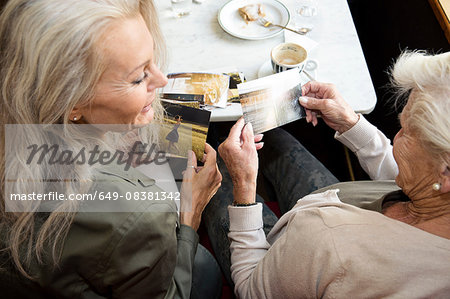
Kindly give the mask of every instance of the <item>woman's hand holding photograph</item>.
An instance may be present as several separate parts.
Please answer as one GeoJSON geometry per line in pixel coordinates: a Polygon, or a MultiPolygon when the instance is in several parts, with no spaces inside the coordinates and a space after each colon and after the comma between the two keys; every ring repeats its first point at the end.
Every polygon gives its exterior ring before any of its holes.
{"type": "Polygon", "coordinates": [[[333,84],[321,83],[316,81],[312,81],[302,86],[302,96],[299,100],[299,103],[305,108],[306,114],[306,122],[312,122],[313,126],[317,125],[317,115],[321,115],[324,121],[327,125],[341,134],[351,128],[359,120],[359,116],[355,113],[348,103],[346,103],[333,84]]]}
{"type": "Polygon", "coordinates": [[[216,163],[216,152],[210,145],[206,143],[205,148],[204,163],[204,167],[197,167],[197,161],[195,153],[191,151],[189,153],[186,172],[184,172],[183,181],[181,189],[181,205],[180,222],[197,230],[200,224],[203,210],[217,191],[221,184],[222,178],[216,163]]]}
{"type": "Polygon", "coordinates": [[[233,189],[234,199],[236,203],[251,203],[255,201],[256,191],[256,180],[258,172],[258,158],[257,151],[263,147],[263,142],[261,142],[263,135],[261,134],[254,136],[251,123],[245,124],[244,119],[240,118],[232,128],[228,137],[219,147],[219,151],[220,155],[224,161],[232,179],[233,183],[233,189]]]}

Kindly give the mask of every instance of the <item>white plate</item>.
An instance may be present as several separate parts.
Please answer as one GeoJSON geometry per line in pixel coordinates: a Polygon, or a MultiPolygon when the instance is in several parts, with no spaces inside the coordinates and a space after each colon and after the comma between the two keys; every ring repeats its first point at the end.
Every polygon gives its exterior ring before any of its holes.
{"type": "Polygon", "coordinates": [[[265,27],[261,25],[256,21],[250,22],[247,24],[239,14],[238,9],[246,5],[253,4],[263,4],[266,18],[270,20],[275,24],[279,24],[285,26],[289,23],[290,15],[288,8],[283,4],[276,0],[232,0],[224,5],[220,10],[218,16],[218,21],[221,27],[228,33],[239,38],[251,40],[257,40],[269,38],[281,33],[283,29],[274,26],[270,27],[265,27]]]}

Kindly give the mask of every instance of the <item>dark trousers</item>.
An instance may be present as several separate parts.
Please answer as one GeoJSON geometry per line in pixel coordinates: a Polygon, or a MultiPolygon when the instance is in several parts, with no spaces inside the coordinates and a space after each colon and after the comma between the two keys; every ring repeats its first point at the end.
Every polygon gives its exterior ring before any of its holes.
{"type": "MultiPolygon", "coordinates": [[[[264,147],[258,152],[260,173],[273,189],[282,214],[290,210],[300,198],[318,189],[338,182],[335,176],[327,169],[293,137],[285,131],[279,128],[264,133],[264,147]]],[[[218,157],[218,165],[223,177],[222,184],[218,191],[204,210],[203,217],[217,260],[225,277],[232,288],[234,288],[234,284],[231,279],[230,262],[230,243],[227,236],[229,229],[229,219],[227,207],[233,202],[233,190],[232,181],[223,161],[218,157]]],[[[263,203],[263,217],[264,229],[266,236],[278,220],[277,216],[263,203]]],[[[264,203],[263,199],[257,194],[256,201],[264,203]]]]}
{"type": "Polygon", "coordinates": [[[219,267],[216,261],[210,252],[206,248],[199,244],[197,248],[197,251],[194,259],[194,263],[192,272],[192,283],[190,297],[192,299],[216,298],[220,298],[222,293],[222,281],[221,272],[219,267]]]}

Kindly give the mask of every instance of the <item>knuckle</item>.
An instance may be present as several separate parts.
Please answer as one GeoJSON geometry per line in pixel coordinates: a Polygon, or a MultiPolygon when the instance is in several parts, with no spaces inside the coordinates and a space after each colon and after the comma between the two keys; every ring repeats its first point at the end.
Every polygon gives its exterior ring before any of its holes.
{"type": "Polygon", "coordinates": [[[326,99],[323,104],[324,108],[332,108],[332,107],[334,104],[334,100],[330,99],[326,99]]]}
{"type": "Polygon", "coordinates": [[[229,148],[229,142],[227,138],[220,146],[219,144],[219,150],[221,149],[223,150],[227,148],[228,146],[229,148]]]}
{"type": "Polygon", "coordinates": [[[220,144],[218,148],[218,151],[221,155],[224,151],[224,149],[225,143],[221,143],[223,144],[220,144]]]}

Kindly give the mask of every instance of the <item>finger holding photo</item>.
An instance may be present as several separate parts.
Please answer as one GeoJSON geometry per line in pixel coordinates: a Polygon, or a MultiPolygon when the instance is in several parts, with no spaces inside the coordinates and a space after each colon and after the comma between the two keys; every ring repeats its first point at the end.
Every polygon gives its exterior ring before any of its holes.
{"type": "Polygon", "coordinates": [[[262,143],[263,136],[265,135],[261,134],[256,134],[254,137],[254,139],[256,150],[260,150],[263,147],[264,143],[263,141],[262,143]]]}
{"type": "Polygon", "coordinates": [[[216,152],[210,145],[206,143],[205,150],[205,162],[203,167],[197,169],[197,159],[194,152],[190,150],[188,157],[187,168],[184,174],[181,190],[181,207],[180,220],[181,224],[190,226],[195,230],[197,230],[200,224],[203,211],[206,206],[217,191],[221,184],[222,176],[216,164],[216,152]]]}
{"type": "MultiPolygon", "coordinates": [[[[255,137],[253,133],[253,129],[251,123],[247,123],[246,126],[243,118],[240,118],[237,122],[231,129],[228,137],[219,147],[219,153],[224,161],[227,168],[233,181],[234,188],[233,189],[234,201],[240,203],[251,203],[255,201],[256,191],[256,181],[258,170],[258,162],[257,147],[255,144],[255,137]],[[247,167],[242,167],[244,165],[247,167]]],[[[262,136],[258,136],[258,139],[262,138],[262,136]]]]}
{"type": "Polygon", "coordinates": [[[340,133],[342,133],[354,126],[359,119],[359,117],[342,97],[339,93],[334,85],[315,81],[313,82],[309,82],[302,87],[302,92],[303,96],[299,99],[299,103],[306,109],[306,120],[314,125],[317,125],[317,117],[318,112],[327,125],[340,133]]]}

